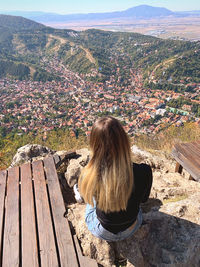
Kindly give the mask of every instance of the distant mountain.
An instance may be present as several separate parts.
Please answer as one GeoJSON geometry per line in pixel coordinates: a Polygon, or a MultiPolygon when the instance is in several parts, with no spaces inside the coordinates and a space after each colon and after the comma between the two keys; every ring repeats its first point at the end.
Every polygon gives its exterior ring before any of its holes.
{"type": "Polygon", "coordinates": [[[159,17],[173,15],[173,12],[165,8],[159,7],[154,7],[146,5],[141,5],[125,10],[127,11],[120,12],[121,17],[125,16],[126,17],[144,18],[148,18],[159,17]]]}
{"type": "Polygon", "coordinates": [[[0,29],[2,28],[6,28],[12,31],[21,30],[25,30],[23,29],[30,30],[41,29],[45,28],[45,26],[41,24],[34,21],[32,21],[23,17],[7,15],[0,15],[0,29]]]}
{"type": "Polygon", "coordinates": [[[50,13],[35,11],[14,11],[0,12],[1,13],[9,15],[20,16],[41,23],[62,23],[66,22],[89,21],[98,21],[118,19],[124,18],[131,19],[147,19],[163,17],[172,16],[178,17],[195,16],[200,16],[200,11],[194,11],[174,12],[168,9],[161,7],[154,7],[147,5],[140,5],[135,7],[127,9],[128,10],[122,11],[112,12],[98,13],[78,14],[74,14],[62,15],[54,13],[50,13]]]}
{"type": "Polygon", "coordinates": [[[41,23],[55,23],[57,22],[62,23],[66,22],[85,21],[109,20],[121,18],[143,19],[147,19],[163,17],[170,16],[180,17],[193,16],[200,16],[200,10],[194,11],[182,11],[174,12],[168,9],[161,7],[154,7],[147,5],[141,5],[128,9],[124,11],[111,12],[99,13],[77,14],[72,14],[64,15],[53,13],[49,13],[37,11],[0,11],[0,13],[9,15],[20,16],[41,23]]]}
{"type": "Polygon", "coordinates": [[[200,10],[195,10],[193,11],[183,11],[175,12],[176,15],[183,16],[200,16],[200,10]]]}
{"type": "Polygon", "coordinates": [[[115,12],[99,13],[79,14],[61,15],[52,13],[36,12],[20,12],[22,11],[14,12],[7,12],[10,14],[19,15],[36,21],[45,23],[46,22],[69,22],[85,20],[103,20],[107,19],[124,18],[147,19],[150,18],[154,18],[172,15],[175,13],[165,8],[148,6],[149,5],[141,5],[122,11],[115,12]]]}

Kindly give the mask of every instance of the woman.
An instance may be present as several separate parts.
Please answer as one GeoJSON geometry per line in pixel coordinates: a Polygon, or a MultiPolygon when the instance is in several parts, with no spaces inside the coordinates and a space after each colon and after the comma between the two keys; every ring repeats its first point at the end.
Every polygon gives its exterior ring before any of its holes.
{"type": "Polygon", "coordinates": [[[93,126],[90,137],[91,158],[87,166],[82,171],[79,181],[79,189],[81,195],[87,204],[85,221],[92,234],[102,239],[109,241],[118,241],[130,237],[140,226],[142,222],[142,213],[140,207],[140,203],[147,201],[149,196],[152,183],[152,173],[151,169],[148,165],[132,163],[131,158],[131,151],[128,137],[119,121],[111,116],[98,119],[93,126]]]}

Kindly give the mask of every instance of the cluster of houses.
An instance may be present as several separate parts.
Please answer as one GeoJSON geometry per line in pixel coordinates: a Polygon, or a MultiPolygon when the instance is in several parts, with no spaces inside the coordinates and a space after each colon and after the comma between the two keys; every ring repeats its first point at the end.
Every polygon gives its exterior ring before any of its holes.
{"type": "Polygon", "coordinates": [[[195,93],[177,93],[172,91],[152,90],[144,88],[141,74],[132,71],[130,77],[130,85],[124,86],[120,86],[120,76],[116,82],[116,78],[112,75],[105,83],[87,81],[84,77],[70,71],[65,68],[62,64],[57,64],[56,60],[48,66],[63,78],[61,81],[42,82],[30,81],[21,81],[4,78],[0,79],[0,127],[5,127],[11,130],[16,128],[19,132],[40,131],[44,132],[44,137],[46,132],[55,128],[69,127],[72,131],[72,134],[76,133],[79,128],[87,135],[89,134],[93,123],[97,117],[109,114],[115,116],[121,120],[129,134],[132,135],[144,133],[153,134],[172,124],[180,125],[185,122],[193,120],[200,124],[200,118],[196,117],[191,111],[191,106],[184,104],[179,112],[175,109],[168,107],[168,102],[172,99],[176,99],[182,96],[190,100],[195,103],[200,104],[200,84],[195,85],[195,93]]]}

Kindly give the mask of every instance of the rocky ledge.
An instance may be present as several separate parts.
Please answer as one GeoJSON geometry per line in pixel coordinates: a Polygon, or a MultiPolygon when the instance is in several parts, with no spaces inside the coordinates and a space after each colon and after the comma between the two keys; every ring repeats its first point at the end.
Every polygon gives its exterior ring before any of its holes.
{"type": "MultiPolygon", "coordinates": [[[[143,214],[143,224],[136,234],[132,237],[123,241],[114,243],[110,243],[101,240],[95,237],[88,231],[84,221],[85,205],[77,204],[72,204],[68,206],[68,218],[71,222],[81,243],[84,254],[96,259],[99,264],[106,267],[115,266],[115,260],[123,255],[127,260],[126,266],[146,267],[153,266],[186,266],[200,266],[200,184],[194,181],[189,181],[189,175],[185,172],[181,175],[175,172],[175,161],[168,155],[158,152],[154,156],[133,146],[134,157],[134,161],[148,163],[153,168],[153,184],[150,199],[142,206],[143,214]]],[[[71,166],[66,174],[66,176],[70,186],[70,179],[71,166]]],[[[73,165],[78,166],[78,161],[83,163],[82,159],[73,160],[73,165]]],[[[74,182],[76,179],[72,174],[74,182]]],[[[85,150],[85,159],[87,158],[85,150]]],[[[79,164],[80,169],[83,167],[79,164]]]]}
{"type": "Polygon", "coordinates": [[[158,152],[153,155],[137,148],[133,146],[134,158],[134,162],[144,162],[150,164],[153,170],[153,184],[150,199],[142,206],[143,216],[143,223],[141,227],[134,236],[126,240],[114,243],[109,243],[94,237],[88,230],[84,222],[85,204],[72,203],[73,199],[71,187],[76,183],[81,170],[87,163],[89,159],[89,151],[86,149],[78,150],[74,159],[69,160],[66,165],[59,170],[59,177],[61,182],[68,211],[67,216],[73,227],[80,242],[84,254],[92,258],[96,259],[99,264],[106,267],[115,266],[115,259],[122,256],[128,259],[125,266],[130,267],[131,266],[142,267],[157,266],[161,267],[168,266],[179,266],[183,267],[194,266],[200,266],[200,183],[188,179],[190,175],[185,172],[181,175],[174,172],[175,166],[175,161],[168,155],[158,152]]]}
{"type": "Polygon", "coordinates": [[[56,152],[52,150],[47,147],[36,144],[28,144],[24,146],[19,148],[17,151],[17,152],[13,158],[12,162],[10,166],[11,167],[18,166],[21,164],[34,160],[38,160],[50,154],[52,154],[56,152]]]}

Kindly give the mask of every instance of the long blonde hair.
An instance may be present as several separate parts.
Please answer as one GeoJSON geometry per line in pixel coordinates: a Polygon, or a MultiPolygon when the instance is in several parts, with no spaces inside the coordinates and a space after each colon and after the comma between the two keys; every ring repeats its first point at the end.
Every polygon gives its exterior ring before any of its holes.
{"type": "Polygon", "coordinates": [[[133,170],[131,158],[131,153],[129,139],[120,122],[114,118],[109,116],[107,117],[103,117],[97,120],[93,125],[90,137],[91,158],[87,166],[82,171],[79,181],[79,190],[86,203],[93,205],[93,196],[97,203],[97,207],[104,212],[113,212],[122,210],[126,210],[128,200],[133,189],[133,170]]]}

